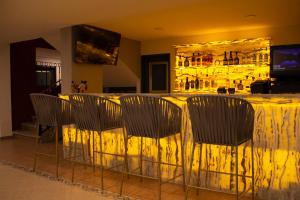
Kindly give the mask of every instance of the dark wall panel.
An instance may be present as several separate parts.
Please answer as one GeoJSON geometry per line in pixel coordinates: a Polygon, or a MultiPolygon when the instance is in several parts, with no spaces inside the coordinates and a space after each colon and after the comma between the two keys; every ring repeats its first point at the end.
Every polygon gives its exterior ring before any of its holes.
{"type": "Polygon", "coordinates": [[[44,40],[40,38],[38,39],[32,40],[14,43],[10,44],[10,51],[11,73],[11,88],[12,110],[12,122],[13,130],[20,129],[22,122],[32,121],[32,117],[34,114],[32,106],[30,101],[29,94],[33,92],[39,92],[36,84],[35,69],[35,50],[37,47],[44,48],[48,48],[52,49],[54,48],[44,40]]]}
{"type": "MultiPolygon", "coordinates": [[[[149,93],[149,63],[154,62],[159,62],[164,61],[169,63],[168,66],[169,66],[168,73],[168,77],[171,77],[170,76],[170,54],[156,54],[152,55],[143,55],[141,58],[141,92],[144,93],[149,93]]],[[[169,78],[168,87],[170,91],[170,78],[169,78]]]]}

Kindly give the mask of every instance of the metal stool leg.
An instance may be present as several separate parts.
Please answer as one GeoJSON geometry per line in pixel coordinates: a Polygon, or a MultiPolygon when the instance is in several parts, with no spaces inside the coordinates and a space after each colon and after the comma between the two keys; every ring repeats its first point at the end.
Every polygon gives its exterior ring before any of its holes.
{"type": "MultiPolygon", "coordinates": [[[[143,137],[141,137],[140,140],[141,144],[140,145],[140,174],[142,177],[143,173],[143,137]]],[[[141,183],[143,180],[143,179],[141,176],[140,179],[141,183]]]]}
{"type": "MultiPolygon", "coordinates": [[[[202,144],[200,144],[200,148],[199,161],[198,169],[197,180],[197,187],[199,187],[201,183],[200,176],[201,172],[200,174],[201,170],[202,156],[202,144]]],[[[199,195],[199,189],[197,189],[197,195],[199,195]]]]}
{"type": "MultiPolygon", "coordinates": [[[[82,133],[81,131],[80,135],[81,139],[80,137],[82,152],[82,156],[84,163],[85,164],[86,164],[86,160],[84,147],[83,140],[83,133],[86,133],[84,132],[82,133]]],[[[86,165],[84,165],[85,170],[86,169],[86,165]]]]}
{"type": "Polygon", "coordinates": [[[56,154],[55,152],[56,160],[56,177],[58,177],[59,162],[59,157],[58,142],[58,125],[55,129],[55,150],[56,154]]]}
{"type": "Polygon", "coordinates": [[[78,132],[76,128],[75,138],[74,151],[74,156],[72,160],[72,178],[71,179],[73,183],[74,181],[74,173],[75,169],[76,155],[77,151],[76,153],[77,149],[77,146],[78,132]]]}
{"type": "Polygon", "coordinates": [[[236,151],[236,199],[238,200],[239,196],[239,192],[238,181],[238,164],[239,166],[238,161],[238,146],[235,147],[236,151]]]}
{"type": "Polygon", "coordinates": [[[251,160],[252,166],[252,200],[254,200],[255,196],[255,190],[254,186],[255,188],[254,173],[254,158],[253,143],[253,138],[251,138],[251,158],[252,162],[251,160]]]}
{"type": "Polygon", "coordinates": [[[182,164],[181,162],[182,167],[181,165],[182,169],[182,174],[183,178],[182,176],[183,184],[182,182],[183,186],[183,190],[185,191],[186,180],[184,179],[186,179],[185,174],[185,162],[184,158],[185,160],[184,151],[184,146],[183,141],[182,132],[180,132],[180,136],[181,150],[181,156],[182,164]]]}
{"type": "Polygon", "coordinates": [[[124,161],[122,175],[122,179],[120,187],[120,195],[122,195],[124,182],[125,176],[125,170],[128,174],[128,167],[127,154],[127,150],[128,140],[127,136],[125,132],[125,131],[124,127],[122,130],[123,130],[124,147],[124,161]]]}
{"type": "Polygon", "coordinates": [[[190,159],[190,165],[188,179],[186,184],[185,195],[185,200],[189,199],[188,198],[189,187],[192,171],[192,166],[193,162],[194,152],[196,145],[196,144],[193,140],[192,149],[192,153],[190,159]]]}
{"type": "Polygon", "coordinates": [[[124,127],[123,129],[125,142],[124,144],[125,150],[124,154],[125,152],[125,159],[124,157],[125,163],[125,167],[127,174],[127,178],[129,178],[129,173],[128,175],[129,171],[129,167],[128,152],[128,135],[126,135],[124,127]]]}
{"type": "Polygon", "coordinates": [[[37,153],[39,140],[40,136],[39,135],[39,125],[37,122],[36,133],[37,133],[35,143],[35,149],[34,158],[34,162],[33,171],[36,171],[37,159],[37,153]]]}
{"type": "Polygon", "coordinates": [[[102,144],[103,146],[102,141],[102,134],[100,131],[98,134],[100,137],[100,159],[101,175],[101,189],[103,193],[104,188],[103,173],[104,173],[103,168],[103,151],[102,144]]]}
{"type": "Polygon", "coordinates": [[[160,147],[161,149],[160,142],[160,138],[157,139],[158,145],[157,144],[158,148],[158,154],[157,173],[159,185],[158,186],[158,200],[162,199],[161,198],[161,152],[160,147]]]}
{"type": "Polygon", "coordinates": [[[96,166],[95,161],[95,138],[94,131],[90,131],[92,132],[91,136],[92,134],[92,141],[93,145],[92,143],[92,148],[93,154],[92,152],[93,162],[92,160],[93,164],[93,171],[95,174],[95,168],[96,168],[95,164],[96,166]]]}
{"type": "Polygon", "coordinates": [[[69,160],[73,159],[71,158],[72,156],[72,147],[71,134],[71,130],[70,132],[71,127],[69,125],[67,129],[69,129],[67,131],[69,143],[69,160]]]}

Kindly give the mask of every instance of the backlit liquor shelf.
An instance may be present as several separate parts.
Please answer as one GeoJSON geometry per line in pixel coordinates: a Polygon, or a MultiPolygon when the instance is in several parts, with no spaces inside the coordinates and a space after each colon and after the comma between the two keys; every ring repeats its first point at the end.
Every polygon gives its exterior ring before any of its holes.
{"type": "Polygon", "coordinates": [[[229,92],[232,93],[250,93],[250,84],[259,80],[268,80],[270,73],[270,43],[269,39],[263,38],[259,38],[255,39],[247,39],[231,41],[226,41],[184,45],[175,45],[176,65],[174,69],[175,73],[175,84],[173,92],[204,93],[229,92]]]}

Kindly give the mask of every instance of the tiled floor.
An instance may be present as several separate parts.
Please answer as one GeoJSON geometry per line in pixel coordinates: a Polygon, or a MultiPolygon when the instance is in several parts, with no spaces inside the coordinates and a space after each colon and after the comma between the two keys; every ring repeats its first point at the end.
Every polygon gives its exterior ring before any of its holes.
{"type": "MultiPolygon", "coordinates": [[[[5,160],[25,167],[32,168],[33,163],[34,143],[34,139],[30,137],[18,136],[13,136],[15,137],[4,139],[0,139],[0,160],[5,160]]],[[[158,185],[156,181],[145,179],[141,183],[139,177],[130,176],[130,178],[125,180],[124,191],[125,195],[130,197],[149,200],[152,199],[156,199],[156,193],[158,185]]],[[[75,172],[75,182],[81,183],[95,187],[100,187],[100,174],[98,169],[95,174],[91,167],[86,167],[77,165],[75,172]]],[[[184,199],[184,194],[182,186],[173,184],[164,184],[162,188],[162,199],[184,199]]],[[[119,190],[121,175],[110,171],[105,171],[104,186],[105,190],[118,193],[119,190]]],[[[190,195],[189,199],[214,200],[226,200],[235,199],[235,196],[226,194],[206,191],[200,191],[199,196],[195,195],[195,191],[190,195]]],[[[50,173],[55,175],[55,159],[42,157],[38,159],[37,170],[50,173]]],[[[71,164],[66,161],[60,161],[59,176],[67,179],[71,179],[71,164]]],[[[48,143],[40,145],[42,151],[47,152],[54,151],[54,144],[48,143]]],[[[243,199],[248,199],[244,197],[243,199]]]]}
{"type": "Polygon", "coordinates": [[[0,162],[0,200],[41,200],[80,200],[84,199],[93,200],[113,200],[118,196],[108,193],[103,194],[99,192],[91,192],[80,187],[74,187],[71,185],[61,181],[56,181],[47,177],[31,172],[27,171],[22,168],[15,168],[9,165],[5,165],[0,162]]]}

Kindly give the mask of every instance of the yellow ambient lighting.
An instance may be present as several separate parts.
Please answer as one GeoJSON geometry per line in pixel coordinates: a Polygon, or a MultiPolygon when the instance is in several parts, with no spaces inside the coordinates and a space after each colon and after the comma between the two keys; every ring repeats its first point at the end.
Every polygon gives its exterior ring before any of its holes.
{"type": "MultiPolygon", "coordinates": [[[[260,192],[269,188],[277,190],[288,190],[290,186],[299,184],[298,176],[300,152],[296,149],[299,145],[300,118],[299,114],[300,100],[299,96],[295,97],[277,97],[271,96],[266,98],[253,96],[245,96],[246,99],[251,102],[255,110],[254,150],[256,186],[260,192]]],[[[211,170],[230,172],[232,163],[234,159],[231,155],[230,149],[223,146],[211,145],[204,145],[202,153],[203,162],[200,168],[205,169],[207,164],[211,170]]],[[[164,97],[182,108],[184,118],[183,122],[185,149],[186,166],[188,166],[191,152],[191,129],[186,106],[186,97],[182,96],[175,97],[164,97]]],[[[124,154],[124,146],[122,128],[103,132],[103,147],[106,152],[124,154]]],[[[179,134],[175,137],[161,139],[162,149],[162,162],[175,163],[180,163],[180,159],[179,134]]],[[[227,175],[207,175],[201,174],[203,185],[206,181],[207,185],[223,190],[228,190],[234,182],[235,179],[227,175]]],[[[251,175],[250,166],[250,157],[251,155],[249,143],[239,148],[239,166],[240,174],[251,175]]],[[[137,168],[139,163],[138,158],[140,143],[140,138],[132,137],[129,141],[129,152],[128,152],[131,170],[137,168]]],[[[89,133],[85,130],[78,139],[79,143],[78,147],[84,147],[86,162],[91,161],[93,137],[88,137],[89,133]]],[[[70,128],[65,126],[63,130],[63,143],[65,148],[64,155],[66,157],[70,156],[68,150],[73,147],[75,140],[75,128],[70,128]]],[[[143,148],[144,158],[155,160],[157,154],[155,145],[156,141],[148,138],[144,139],[143,148]]],[[[175,174],[180,173],[180,169],[170,166],[162,166],[162,173],[164,178],[170,178],[175,174]]],[[[111,166],[119,164],[123,162],[122,158],[104,155],[104,165],[111,166]]],[[[144,168],[144,173],[150,175],[155,175],[155,165],[147,163],[144,168]]],[[[192,175],[196,177],[198,166],[199,151],[196,151],[192,175]]],[[[240,184],[240,190],[244,190],[244,186],[249,187],[250,181],[239,178],[240,184]]],[[[95,131],[96,150],[100,150],[99,137],[95,131]]],[[[99,164],[99,155],[96,155],[96,163],[99,164]]],[[[117,102],[118,97],[112,97],[117,102]]],[[[60,97],[66,99],[66,95],[60,97]]],[[[191,179],[195,183],[195,178],[191,179]]]]}
{"type": "Polygon", "coordinates": [[[174,85],[173,92],[204,93],[216,93],[218,88],[235,88],[236,93],[250,93],[250,86],[254,81],[261,80],[268,80],[270,77],[269,62],[270,64],[270,40],[267,38],[259,38],[255,39],[245,39],[229,41],[218,41],[205,43],[182,45],[175,45],[176,58],[175,63],[175,67],[173,67],[173,72],[175,72],[175,79],[173,79],[174,85]],[[232,63],[228,62],[231,58],[232,63]],[[199,85],[196,87],[196,81],[199,85]]]}

